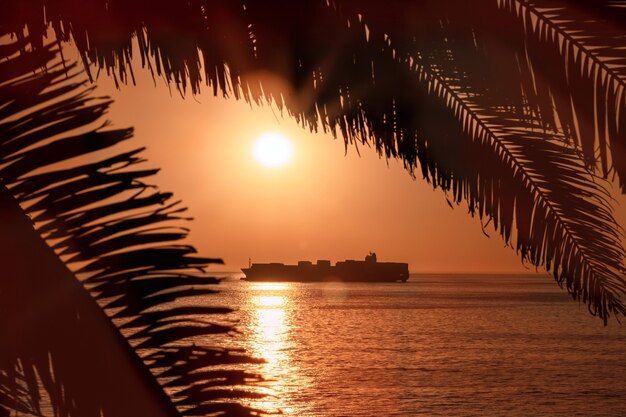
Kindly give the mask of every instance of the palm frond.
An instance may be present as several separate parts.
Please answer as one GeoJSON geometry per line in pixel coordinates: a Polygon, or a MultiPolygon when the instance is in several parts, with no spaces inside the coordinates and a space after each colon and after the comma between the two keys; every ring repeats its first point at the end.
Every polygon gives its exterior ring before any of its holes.
{"type": "Polygon", "coordinates": [[[142,181],[157,171],[152,169],[138,169],[141,149],[116,154],[109,148],[132,137],[132,129],[110,130],[101,119],[112,101],[94,97],[74,65],[61,65],[50,45],[33,50],[28,37],[3,44],[0,65],[0,212],[3,231],[0,243],[4,271],[0,286],[0,338],[0,405],[21,412],[42,413],[38,386],[45,390],[55,415],[69,416],[170,415],[195,415],[206,410],[227,415],[257,415],[244,401],[260,397],[249,385],[262,377],[243,368],[260,361],[216,341],[215,346],[206,345],[206,337],[230,334],[234,328],[223,319],[229,309],[199,305],[198,296],[214,294],[218,280],[205,275],[204,268],[221,260],[197,256],[193,247],[177,243],[185,238],[188,230],[180,226],[185,209],[171,196],[142,181]],[[88,155],[94,163],[74,158],[88,155]],[[183,299],[187,300],[183,308],[175,303],[183,299]],[[207,378],[196,378],[202,372],[207,378]]]}
{"type": "MultiPolygon", "coordinates": [[[[621,229],[614,218],[609,196],[599,179],[587,168],[577,149],[568,145],[565,137],[555,130],[547,129],[524,103],[520,90],[522,71],[515,63],[516,51],[484,52],[493,46],[479,33],[474,34],[474,46],[462,45],[464,56],[454,56],[464,26],[441,19],[438,24],[441,34],[434,39],[395,43],[394,35],[380,34],[381,24],[375,16],[372,24],[365,14],[362,19],[352,18],[351,30],[368,36],[371,50],[369,57],[360,48],[360,54],[350,55],[357,65],[371,62],[376,71],[375,83],[393,98],[393,106],[383,111],[370,107],[372,88],[366,93],[352,87],[350,97],[345,97],[340,113],[349,135],[360,137],[369,134],[379,150],[403,158],[408,168],[419,164],[423,177],[452,195],[455,202],[467,201],[471,213],[490,220],[507,243],[511,242],[523,259],[552,271],[558,283],[566,287],[571,296],[588,304],[590,312],[606,321],[610,315],[620,316],[625,313],[626,282],[624,278],[624,250],[621,244],[621,229]],[[514,66],[491,82],[490,73],[484,73],[466,62],[480,60],[482,54],[499,56],[497,61],[514,66]],[[416,109],[424,109],[424,115],[417,114],[416,109]],[[510,94],[512,84],[519,87],[510,94]],[[491,92],[496,88],[502,89],[496,94],[491,92]]],[[[420,34],[421,28],[409,27],[390,32],[396,34],[402,30],[420,34]]],[[[472,14],[456,10],[466,19],[472,14]]],[[[350,81],[361,80],[352,73],[350,81]]],[[[346,8],[343,13],[356,12],[346,8]]]]}
{"type": "MultiPolygon", "coordinates": [[[[435,39],[406,41],[403,36],[397,46],[393,36],[375,32],[382,27],[376,15],[372,24],[365,15],[361,24],[353,22],[354,30],[364,32],[368,23],[369,42],[378,50],[387,47],[388,59],[400,63],[387,73],[378,70],[376,82],[389,87],[394,81],[384,82],[386,77],[396,77],[403,72],[399,66],[405,65],[418,75],[412,82],[420,87],[422,92],[410,91],[415,94],[413,103],[399,92],[390,89],[393,98],[401,97],[390,115],[391,124],[368,126],[366,130],[378,136],[385,131],[394,137],[400,155],[417,155],[424,177],[445,190],[452,192],[455,202],[468,201],[470,212],[489,219],[508,244],[512,240],[522,259],[552,271],[559,285],[565,286],[572,297],[588,304],[590,312],[606,321],[609,315],[625,315],[626,282],[624,275],[624,250],[621,243],[622,232],[613,215],[609,194],[603,187],[603,181],[590,171],[576,148],[569,146],[566,137],[556,129],[549,129],[525,103],[519,92],[524,71],[518,64],[493,80],[490,73],[476,70],[470,61],[480,61],[484,55],[498,57],[495,63],[519,62],[517,50],[489,51],[493,46],[483,33],[473,33],[473,46],[457,44],[466,36],[459,32],[485,26],[480,24],[472,25],[471,11],[462,9],[455,12],[461,13],[466,25],[441,19],[438,24],[441,35],[435,39]],[[410,116],[417,108],[428,109],[429,122],[410,116]],[[459,46],[464,54],[454,54],[459,46]],[[412,146],[410,153],[404,150],[412,146]],[[412,141],[407,144],[407,135],[412,141]]],[[[420,34],[420,28],[411,26],[389,32],[400,36],[402,30],[420,34]]],[[[373,120],[366,108],[364,119],[373,120]]]]}
{"type": "Polygon", "coordinates": [[[481,165],[469,179],[458,176],[453,177],[456,201],[467,200],[471,210],[494,221],[494,226],[509,244],[515,231],[515,247],[523,259],[552,271],[559,285],[565,286],[574,299],[579,299],[588,305],[591,313],[600,317],[606,322],[610,314],[625,315],[626,280],[624,276],[623,260],[625,253],[620,242],[620,228],[613,216],[608,193],[601,187],[601,181],[589,172],[576,151],[565,145],[565,140],[550,133],[545,133],[541,127],[521,120],[518,115],[482,106],[476,96],[472,97],[450,82],[416,63],[416,67],[422,81],[428,83],[428,89],[453,111],[466,136],[478,146],[489,149],[498,162],[482,158],[481,165]]]}
{"type": "Polygon", "coordinates": [[[543,86],[545,96],[555,95],[556,111],[566,134],[574,139],[582,149],[587,159],[593,162],[597,161],[606,176],[614,169],[618,176],[622,191],[626,193],[626,55],[623,48],[626,43],[625,12],[612,1],[601,0],[590,2],[543,0],[498,0],[498,6],[518,18],[536,73],[535,90],[542,88],[540,82],[542,77],[549,81],[549,86],[543,86]]]}

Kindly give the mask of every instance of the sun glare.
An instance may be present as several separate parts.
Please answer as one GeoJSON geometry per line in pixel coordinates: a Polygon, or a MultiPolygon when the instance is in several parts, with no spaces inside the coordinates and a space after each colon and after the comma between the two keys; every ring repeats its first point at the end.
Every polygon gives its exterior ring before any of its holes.
{"type": "Polygon", "coordinates": [[[292,157],[293,151],[291,142],[283,134],[272,132],[270,133],[266,133],[260,136],[255,143],[253,151],[255,159],[264,166],[272,168],[277,168],[286,164],[292,157]]]}

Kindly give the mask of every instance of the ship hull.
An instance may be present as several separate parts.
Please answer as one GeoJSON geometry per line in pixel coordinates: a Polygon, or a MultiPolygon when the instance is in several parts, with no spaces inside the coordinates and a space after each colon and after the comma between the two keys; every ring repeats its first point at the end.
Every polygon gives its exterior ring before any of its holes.
{"type": "Polygon", "coordinates": [[[388,262],[374,263],[362,261],[345,261],[338,263],[334,266],[304,265],[262,264],[254,264],[250,267],[242,269],[246,276],[243,280],[258,282],[328,282],[336,281],[345,282],[405,282],[409,279],[408,264],[388,262]]]}

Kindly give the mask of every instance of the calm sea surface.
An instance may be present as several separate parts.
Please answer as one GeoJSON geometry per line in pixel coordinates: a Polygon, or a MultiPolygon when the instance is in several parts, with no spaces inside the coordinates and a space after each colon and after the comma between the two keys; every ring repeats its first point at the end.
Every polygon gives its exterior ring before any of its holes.
{"type": "Polygon", "coordinates": [[[599,319],[590,316],[584,306],[570,300],[548,276],[540,275],[413,275],[407,284],[314,283],[262,284],[229,279],[221,283],[222,294],[208,298],[211,304],[235,306],[240,310],[232,316],[237,318],[243,335],[234,338],[239,344],[268,362],[257,369],[270,380],[266,385],[275,395],[255,405],[279,409],[291,416],[626,416],[626,326],[612,321],[605,328],[599,319]]]}

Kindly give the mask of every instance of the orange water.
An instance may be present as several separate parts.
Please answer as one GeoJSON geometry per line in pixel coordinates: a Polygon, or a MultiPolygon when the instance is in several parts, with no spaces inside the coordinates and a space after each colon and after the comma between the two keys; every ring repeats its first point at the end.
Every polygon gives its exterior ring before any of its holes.
{"type": "Polygon", "coordinates": [[[589,315],[585,306],[572,301],[546,276],[413,275],[407,284],[280,283],[276,284],[249,283],[233,279],[222,282],[222,294],[208,298],[211,304],[233,305],[242,309],[233,316],[239,319],[242,336],[232,340],[268,362],[258,368],[270,381],[265,385],[275,396],[255,404],[267,408],[279,408],[288,416],[599,416],[626,416],[626,326],[611,322],[608,327],[589,315]]]}

